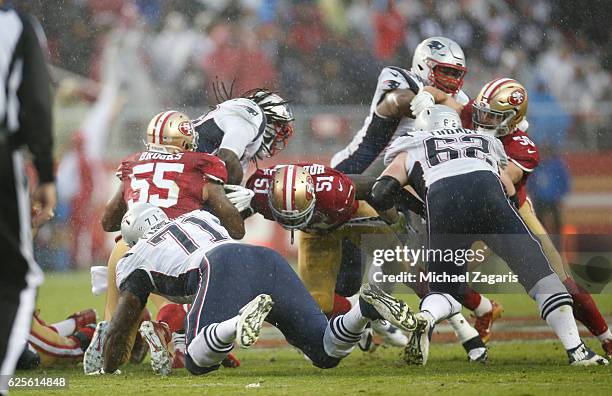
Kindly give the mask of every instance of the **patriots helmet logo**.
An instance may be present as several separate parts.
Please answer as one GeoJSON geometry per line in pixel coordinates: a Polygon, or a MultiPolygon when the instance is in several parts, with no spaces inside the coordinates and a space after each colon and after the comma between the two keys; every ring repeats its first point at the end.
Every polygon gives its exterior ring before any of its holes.
{"type": "Polygon", "coordinates": [[[431,50],[432,54],[433,53],[440,50],[446,46],[440,42],[441,41],[434,40],[427,44],[427,45],[431,50]]]}

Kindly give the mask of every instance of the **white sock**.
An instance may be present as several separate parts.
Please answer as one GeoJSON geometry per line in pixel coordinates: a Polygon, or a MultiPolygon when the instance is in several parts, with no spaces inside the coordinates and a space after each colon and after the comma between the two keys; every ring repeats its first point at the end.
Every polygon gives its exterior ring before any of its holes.
{"type": "Polygon", "coordinates": [[[447,319],[451,325],[455,333],[459,340],[462,344],[467,341],[477,336],[478,336],[478,332],[473,328],[461,313],[453,315],[447,319]]]}
{"type": "Polygon", "coordinates": [[[64,337],[72,335],[76,330],[76,321],[72,318],[70,318],[50,325],[50,327],[54,328],[59,335],[64,337]]]}
{"type": "Polygon", "coordinates": [[[235,316],[235,317],[227,320],[218,324],[216,328],[216,334],[221,341],[225,343],[231,343],[235,341],[236,337],[236,330],[238,322],[240,316],[235,316]]]}
{"type": "Polygon", "coordinates": [[[360,340],[363,329],[358,333],[349,332],[342,322],[342,316],[338,316],[329,321],[324,334],[323,343],[324,349],[327,355],[337,358],[343,358],[349,355],[360,340]]]}
{"type": "Polygon", "coordinates": [[[175,347],[175,351],[179,351],[183,353],[185,352],[186,348],[186,341],[185,334],[181,333],[174,332],[173,334],[172,332],[172,339],[175,347]]]}
{"type": "Polygon", "coordinates": [[[342,325],[340,328],[347,331],[351,333],[360,334],[365,328],[370,321],[370,320],[362,315],[359,303],[356,303],[346,314],[338,316],[342,325]]]}
{"type": "Polygon", "coordinates": [[[211,325],[204,327],[200,332],[191,342],[187,347],[187,351],[192,360],[200,367],[210,367],[220,363],[234,347],[233,341],[230,343],[223,342],[219,337],[217,332],[215,331],[219,324],[211,324],[211,325]]]}
{"type": "Polygon", "coordinates": [[[481,317],[487,313],[491,312],[493,308],[491,301],[486,297],[483,295],[481,295],[481,300],[478,306],[474,309],[474,313],[477,317],[481,317]]]}
{"type": "Polygon", "coordinates": [[[454,313],[460,312],[461,308],[460,303],[448,294],[436,293],[427,295],[421,302],[420,310],[429,312],[433,318],[434,322],[436,323],[443,319],[447,318],[454,313]]]}
{"type": "Polygon", "coordinates": [[[597,339],[598,338],[600,342],[604,342],[604,341],[612,339],[612,334],[609,328],[605,332],[599,335],[597,335],[597,339]]]}
{"type": "Polygon", "coordinates": [[[577,326],[572,311],[572,307],[569,305],[562,305],[552,311],[546,316],[546,321],[558,337],[567,351],[580,345],[582,342],[580,338],[577,326]]]}

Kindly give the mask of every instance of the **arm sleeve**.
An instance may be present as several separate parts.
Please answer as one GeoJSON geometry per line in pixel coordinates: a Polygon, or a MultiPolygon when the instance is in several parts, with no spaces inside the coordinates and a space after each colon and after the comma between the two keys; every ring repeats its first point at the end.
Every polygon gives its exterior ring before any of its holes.
{"type": "Polygon", "coordinates": [[[223,161],[217,157],[212,155],[201,153],[202,157],[199,163],[199,168],[202,174],[208,178],[212,180],[223,184],[227,182],[228,175],[227,170],[223,161]]]}
{"type": "Polygon", "coordinates": [[[50,89],[50,78],[42,49],[33,25],[36,21],[32,21],[29,16],[22,16],[23,28],[21,47],[23,51],[23,73],[22,82],[17,93],[20,104],[19,118],[21,133],[27,146],[32,154],[35,167],[38,173],[39,181],[43,183],[54,181],[52,149],[53,142],[52,119],[52,107],[50,89]]]}
{"type": "Polygon", "coordinates": [[[119,291],[128,291],[138,297],[143,307],[145,306],[149,295],[150,295],[154,288],[151,280],[145,270],[137,269],[130,274],[119,286],[119,291]]]}

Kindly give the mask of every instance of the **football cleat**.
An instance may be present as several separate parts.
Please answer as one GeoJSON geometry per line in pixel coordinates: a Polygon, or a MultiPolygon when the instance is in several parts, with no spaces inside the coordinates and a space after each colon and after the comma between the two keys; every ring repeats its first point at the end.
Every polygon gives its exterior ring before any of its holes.
{"type": "Polygon", "coordinates": [[[612,339],[607,339],[602,342],[602,347],[604,351],[604,352],[608,359],[612,359],[612,339]]]}
{"type": "Polygon", "coordinates": [[[175,349],[174,358],[172,364],[172,369],[185,368],[185,354],[186,348],[185,335],[180,333],[172,333],[172,337],[175,349]]]}
{"type": "Polygon", "coordinates": [[[377,320],[372,322],[372,329],[375,333],[383,338],[385,344],[395,347],[405,347],[408,342],[408,337],[397,327],[384,320],[377,320]]]}
{"type": "Polygon", "coordinates": [[[233,353],[229,353],[223,360],[221,363],[222,366],[226,368],[236,368],[240,366],[240,361],[233,353]]]}
{"type": "Polygon", "coordinates": [[[488,358],[488,353],[486,348],[484,347],[478,347],[480,348],[475,348],[469,351],[468,350],[467,359],[468,357],[468,362],[473,363],[486,363],[486,362],[488,358]]]}
{"type": "Polygon", "coordinates": [[[427,316],[430,314],[427,313],[420,312],[414,315],[414,318],[416,322],[416,327],[410,335],[408,343],[405,348],[404,359],[407,364],[416,365],[424,365],[427,363],[429,351],[429,345],[431,334],[433,330],[432,324],[427,316]]]}
{"type": "Polygon", "coordinates": [[[387,321],[405,331],[413,331],[416,327],[417,323],[410,308],[405,302],[394,297],[386,293],[379,288],[366,283],[360,288],[360,296],[365,302],[369,304],[387,321]]]}
{"type": "Polygon", "coordinates": [[[98,323],[92,339],[87,349],[84,354],[83,361],[84,374],[90,375],[100,371],[103,368],[104,362],[103,352],[105,340],[108,332],[109,322],[105,321],[102,321],[98,323]]]}
{"type": "Polygon", "coordinates": [[[272,298],[266,294],[260,294],[251,301],[240,310],[240,315],[237,327],[236,341],[239,346],[243,348],[249,348],[256,342],[259,337],[263,323],[272,308],[273,304],[272,298]]]}
{"type": "Polygon", "coordinates": [[[479,335],[476,336],[462,343],[463,347],[467,353],[468,362],[473,363],[477,362],[480,363],[486,363],[488,356],[488,352],[486,347],[484,343],[481,339],[479,335]]]}
{"type": "Polygon", "coordinates": [[[173,358],[174,346],[171,333],[166,323],[149,321],[143,321],[139,329],[139,331],[142,337],[148,344],[151,355],[151,366],[155,374],[168,375],[171,373],[173,358]]]}
{"type": "Polygon", "coordinates": [[[476,317],[474,327],[478,332],[483,342],[487,343],[491,335],[491,330],[493,322],[501,317],[503,312],[503,306],[495,301],[491,300],[492,310],[480,317],[476,317]]]}
{"type": "Polygon", "coordinates": [[[97,320],[97,314],[95,309],[87,309],[75,313],[69,316],[67,319],[74,319],[75,323],[75,329],[79,329],[86,326],[91,324],[95,325],[97,320]]]}
{"type": "Polygon", "coordinates": [[[361,338],[358,342],[358,346],[363,352],[370,351],[373,345],[373,331],[370,324],[369,322],[367,326],[361,334],[361,338]]]}
{"type": "Polygon", "coordinates": [[[603,357],[598,355],[591,350],[582,342],[580,345],[572,349],[566,351],[569,359],[569,364],[572,366],[585,366],[604,365],[608,365],[608,360],[603,357]]]}

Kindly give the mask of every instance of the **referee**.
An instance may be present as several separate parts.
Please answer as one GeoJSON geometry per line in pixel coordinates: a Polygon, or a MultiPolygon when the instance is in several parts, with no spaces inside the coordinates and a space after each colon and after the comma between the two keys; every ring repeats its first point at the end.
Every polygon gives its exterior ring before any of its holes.
{"type": "Polygon", "coordinates": [[[31,230],[33,224],[39,224],[52,216],[56,200],[52,156],[52,132],[50,80],[39,38],[45,39],[40,26],[31,16],[18,12],[0,0],[0,313],[0,394],[8,393],[8,380],[14,372],[16,363],[26,344],[35,302],[36,287],[42,283],[43,273],[34,260],[31,230]],[[24,164],[24,147],[30,150],[38,176],[39,183],[30,202],[24,164]],[[31,219],[32,206],[37,214],[31,219]]]}

